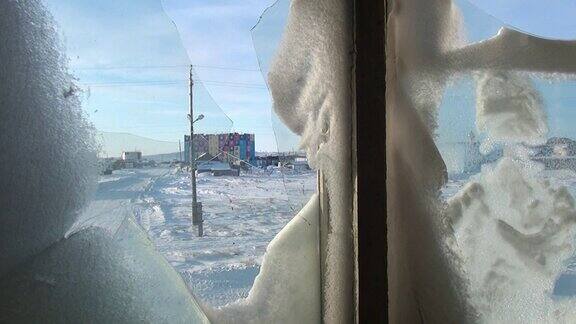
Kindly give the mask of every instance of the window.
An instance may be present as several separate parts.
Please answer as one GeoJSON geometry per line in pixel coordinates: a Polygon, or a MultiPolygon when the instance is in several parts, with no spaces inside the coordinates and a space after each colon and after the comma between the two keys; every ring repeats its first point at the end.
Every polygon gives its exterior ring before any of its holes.
{"type": "MultiPolygon", "coordinates": [[[[2,84],[15,84],[2,94],[4,152],[2,158],[3,187],[9,195],[2,195],[2,207],[11,212],[2,220],[3,248],[1,281],[2,319],[7,321],[186,322],[226,321],[230,317],[248,320],[317,319],[320,313],[320,298],[317,218],[316,172],[306,169],[306,155],[296,151],[293,130],[282,129],[278,116],[273,121],[282,153],[259,156],[266,169],[258,165],[254,136],[232,121],[245,121],[250,118],[228,114],[216,104],[224,95],[213,95],[217,88],[240,89],[230,101],[249,107],[252,92],[268,93],[257,66],[227,65],[198,65],[191,69],[187,51],[185,26],[177,23],[180,34],[169,20],[188,17],[180,2],[56,1],[2,2],[3,43],[2,58],[8,62],[2,84]],[[198,210],[203,211],[203,237],[197,237],[198,226],[192,226],[189,174],[197,167],[198,210]],[[189,76],[193,78],[192,96],[194,111],[189,118],[189,76]],[[248,291],[262,263],[263,271],[249,297],[248,291]],[[217,311],[211,308],[232,302],[241,297],[249,298],[217,311]],[[195,132],[187,146],[184,136],[189,134],[191,122],[195,132]],[[275,237],[263,262],[261,258],[270,240],[275,237]],[[265,305],[276,305],[278,309],[262,310],[265,305]],[[225,79],[232,75],[240,76],[237,80],[225,79]]],[[[286,16],[289,2],[282,2],[267,11],[286,16]]],[[[281,25],[273,34],[264,37],[280,37],[281,25]]],[[[256,102],[264,109],[270,109],[269,103],[256,102]]],[[[192,15],[203,8],[193,8],[192,15]]]]}
{"type": "MultiPolygon", "coordinates": [[[[570,262],[573,255],[574,205],[571,182],[573,178],[571,156],[572,126],[566,123],[572,116],[570,103],[573,42],[551,40],[521,32],[491,17],[467,1],[394,1],[391,6],[388,24],[388,73],[387,92],[388,143],[388,204],[390,321],[461,322],[570,322],[573,317],[571,309],[572,283],[570,262]]],[[[529,3],[525,5],[532,20],[540,16],[529,3]]],[[[504,4],[486,3],[482,7],[504,8],[504,4]]]]}

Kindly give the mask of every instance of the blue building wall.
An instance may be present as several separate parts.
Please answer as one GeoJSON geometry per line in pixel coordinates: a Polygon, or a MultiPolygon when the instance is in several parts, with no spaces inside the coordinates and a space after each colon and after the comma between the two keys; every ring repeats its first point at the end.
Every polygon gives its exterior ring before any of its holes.
{"type": "Polygon", "coordinates": [[[247,159],[246,154],[246,140],[242,139],[239,140],[240,154],[240,158],[241,160],[245,160],[247,159]]]}
{"type": "Polygon", "coordinates": [[[250,143],[250,160],[253,161],[256,159],[255,144],[255,140],[252,140],[250,143]]]}
{"type": "MultiPolygon", "coordinates": [[[[254,134],[247,134],[229,133],[227,134],[194,134],[194,142],[195,152],[197,156],[210,150],[208,144],[210,136],[216,136],[218,140],[218,150],[233,153],[236,146],[239,159],[247,161],[255,161],[256,157],[254,134]]],[[[189,135],[184,135],[184,160],[187,164],[189,161],[189,154],[190,146],[189,135]]]]}

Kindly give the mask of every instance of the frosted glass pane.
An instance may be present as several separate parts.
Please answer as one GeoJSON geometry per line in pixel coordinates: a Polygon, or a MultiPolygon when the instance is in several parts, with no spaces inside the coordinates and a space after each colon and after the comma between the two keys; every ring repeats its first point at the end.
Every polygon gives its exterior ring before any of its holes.
{"type": "Polygon", "coordinates": [[[389,58],[390,90],[388,96],[391,121],[389,157],[391,210],[393,267],[414,269],[413,274],[398,273],[396,282],[406,283],[416,293],[406,292],[407,287],[397,284],[394,291],[408,296],[394,312],[401,313],[410,309],[410,298],[417,298],[424,318],[435,321],[471,322],[475,318],[486,323],[518,322],[574,322],[573,298],[576,293],[572,266],[575,251],[576,213],[574,197],[576,174],[572,97],[574,85],[576,42],[547,39],[538,36],[565,38],[570,35],[570,28],[563,25],[559,2],[552,6],[559,24],[550,24],[546,30],[519,27],[517,21],[542,18],[542,3],[506,1],[500,2],[452,1],[414,1],[392,6],[389,58]],[[478,8],[491,8],[508,15],[504,23],[478,8]],[[430,281],[442,284],[435,299],[426,297],[430,281]],[[417,246],[428,246],[425,257],[417,246]],[[423,273],[424,268],[436,270],[423,273]]]}
{"type": "MultiPolygon", "coordinates": [[[[133,49],[145,50],[150,43],[137,41],[137,33],[128,34],[129,14],[121,19],[115,14],[136,13],[144,15],[149,7],[132,12],[127,2],[124,7],[109,2],[106,14],[109,26],[88,14],[103,9],[93,2],[82,1],[50,3],[34,1],[5,1],[0,4],[2,46],[0,56],[3,62],[2,85],[10,84],[12,88],[0,94],[2,115],[1,198],[3,214],[1,218],[0,285],[0,322],[178,322],[207,323],[208,319],[179,275],[154,248],[134,217],[135,204],[148,186],[148,180],[158,174],[159,170],[133,171],[118,178],[98,179],[102,151],[96,140],[96,118],[90,118],[101,110],[112,125],[121,114],[129,115],[129,107],[118,104],[124,99],[133,104],[137,101],[127,88],[122,99],[122,92],[94,92],[95,99],[115,99],[95,107],[84,103],[89,93],[84,83],[86,75],[68,66],[77,63],[112,64],[134,55],[110,49],[132,41],[133,49]],[[76,19],[78,30],[70,29],[69,49],[62,43],[66,33],[60,34],[76,19]],[[107,39],[98,33],[117,26],[123,32],[107,33],[107,39]],[[82,38],[77,34],[83,25],[92,27],[82,38]],[[54,20],[55,12],[71,20],[54,20]]],[[[131,74],[107,72],[104,80],[93,83],[121,86],[143,83],[128,80],[131,74]]],[[[163,17],[147,16],[152,26],[163,17]]],[[[131,118],[123,118],[126,126],[141,115],[131,118]]],[[[133,159],[141,159],[140,155],[128,154],[133,159]]],[[[115,66],[109,65],[104,70],[116,70],[115,66]]],[[[146,105],[146,95],[139,104],[146,105]]],[[[165,25],[170,32],[171,27],[168,21],[165,25]]]]}

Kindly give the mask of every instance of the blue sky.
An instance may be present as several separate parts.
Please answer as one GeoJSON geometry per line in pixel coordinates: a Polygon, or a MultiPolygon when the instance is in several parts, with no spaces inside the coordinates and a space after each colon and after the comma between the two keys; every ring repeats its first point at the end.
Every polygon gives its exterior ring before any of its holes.
{"type": "MultiPolygon", "coordinates": [[[[202,1],[180,0],[76,0],[72,1],[44,0],[57,21],[70,61],[71,70],[84,90],[83,106],[89,118],[99,130],[110,132],[125,132],[158,140],[177,141],[188,131],[188,64],[194,63],[195,86],[194,91],[195,113],[206,115],[205,119],[195,124],[197,132],[223,132],[234,131],[255,133],[257,151],[289,150],[297,147],[297,138],[293,135],[283,136],[277,141],[274,132],[283,134],[286,130],[271,117],[271,101],[253,44],[251,29],[257,23],[262,12],[272,4],[273,0],[224,1],[220,0],[202,1]]],[[[287,0],[272,11],[277,15],[266,20],[272,28],[255,36],[269,44],[277,44],[287,12],[287,0]]],[[[270,48],[260,50],[262,61],[270,60],[270,48]]]]}
{"type": "MultiPolygon", "coordinates": [[[[494,36],[503,25],[543,37],[555,39],[576,39],[576,2],[562,0],[546,2],[543,8],[542,1],[528,0],[458,0],[457,3],[462,13],[468,39],[471,43],[494,36]]],[[[440,108],[438,136],[438,143],[466,141],[468,133],[475,129],[475,88],[473,80],[469,77],[458,80],[447,88],[440,108]]],[[[572,80],[550,80],[533,78],[533,82],[536,87],[540,91],[548,118],[548,122],[550,130],[548,137],[561,136],[576,138],[576,83],[572,80]]],[[[443,154],[447,154],[444,147],[440,147],[443,154]]]]}
{"type": "MultiPolygon", "coordinates": [[[[189,130],[186,115],[188,111],[188,64],[194,63],[197,81],[194,92],[196,112],[205,114],[206,118],[196,124],[198,132],[215,132],[234,131],[255,133],[257,151],[289,150],[297,147],[297,139],[271,115],[271,101],[260,67],[265,68],[279,40],[288,9],[289,0],[283,0],[267,12],[255,32],[250,32],[262,13],[275,0],[43,0],[52,11],[63,35],[73,73],[84,88],[83,105],[88,116],[99,130],[114,132],[126,132],[159,140],[176,141],[189,130]]],[[[565,0],[549,1],[543,6],[541,0],[457,0],[464,17],[470,42],[491,37],[504,23],[536,35],[552,38],[576,39],[576,2],[565,0]]],[[[469,80],[463,80],[459,85],[448,89],[440,113],[440,136],[446,138],[463,139],[474,126],[474,88],[469,80]]],[[[542,92],[550,120],[551,135],[576,137],[572,121],[576,121],[576,99],[571,95],[576,88],[576,84],[570,81],[552,83],[535,81],[542,92]]]]}
{"type": "Polygon", "coordinates": [[[498,20],[521,30],[544,37],[558,39],[576,39],[576,2],[572,0],[555,0],[551,1],[531,0],[459,0],[456,2],[463,6],[466,1],[481,9],[487,14],[498,20]]]}

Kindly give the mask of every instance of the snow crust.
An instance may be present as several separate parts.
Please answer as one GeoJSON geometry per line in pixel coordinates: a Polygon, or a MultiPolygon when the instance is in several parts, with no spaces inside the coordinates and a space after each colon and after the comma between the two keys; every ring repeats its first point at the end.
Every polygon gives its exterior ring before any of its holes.
{"type": "Polygon", "coordinates": [[[260,271],[247,298],[238,301],[208,313],[214,323],[319,323],[321,306],[320,285],[320,272],[318,240],[319,200],[318,195],[314,194],[306,205],[282,230],[270,243],[267,248],[263,260],[260,271]]]}
{"type": "Polygon", "coordinates": [[[309,163],[325,175],[329,204],[329,225],[326,250],[326,271],[323,275],[323,320],[327,322],[353,322],[354,309],[354,265],[352,213],[351,132],[351,113],[352,109],[351,86],[353,44],[352,39],[353,32],[351,20],[353,12],[350,1],[334,0],[321,0],[315,1],[293,0],[290,5],[290,12],[282,40],[268,74],[268,82],[273,98],[275,112],[291,131],[301,136],[301,147],[306,150],[309,163]]]}
{"type": "Polygon", "coordinates": [[[0,81],[0,248],[0,278],[19,263],[43,250],[62,237],[68,228],[76,219],[80,210],[86,203],[95,183],[96,145],[93,137],[94,131],[83,117],[77,93],[78,89],[65,68],[66,58],[57,40],[52,20],[38,1],[1,1],[0,6],[0,81]]]}
{"type": "Polygon", "coordinates": [[[576,212],[574,199],[566,187],[554,185],[539,176],[540,167],[533,162],[516,159],[506,156],[492,166],[487,167],[466,184],[456,195],[449,199],[446,217],[454,231],[450,239],[454,249],[462,256],[464,269],[469,282],[471,300],[482,315],[482,320],[489,323],[518,322],[526,323],[559,322],[571,322],[576,318],[573,303],[557,302],[551,298],[551,291],[559,273],[563,271],[565,262],[575,251],[574,239],[576,232],[576,212]]]}
{"type": "Polygon", "coordinates": [[[264,257],[261,270],[247,299],[217,310],[213,314],[214,321],[249,323],[318,323],[322,315],[325,322],[352,322],[354,300],[353,277],[352,213],[350,157],[351,83],[352,60],[350,54],[352,49],[351,8],[346,1],[334,0],[309,1],[293,0],[290,4],[290,11],[280,46],[272,62],[268,75],[268,83],[273,97],[275,113],[288,128],[301,137],[301,147],[306,150],[310,166],[324,173],[330,202],[328,243],[326,260],[327,268],[321,285],[318,227],[319,209],[318,196],[313,196],[308,204],[278,235],[271,243],[264,257]]]}

